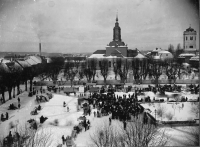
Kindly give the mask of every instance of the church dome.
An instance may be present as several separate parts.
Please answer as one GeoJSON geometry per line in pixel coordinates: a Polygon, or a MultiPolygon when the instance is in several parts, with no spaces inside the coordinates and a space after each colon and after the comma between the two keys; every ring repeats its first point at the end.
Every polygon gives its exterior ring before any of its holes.
{"type": "Polygon", "coordinates": [[[195,31],[193,28],[189,27],[190,28],[186,29],[187,32],[191,32],[195,31]]]}

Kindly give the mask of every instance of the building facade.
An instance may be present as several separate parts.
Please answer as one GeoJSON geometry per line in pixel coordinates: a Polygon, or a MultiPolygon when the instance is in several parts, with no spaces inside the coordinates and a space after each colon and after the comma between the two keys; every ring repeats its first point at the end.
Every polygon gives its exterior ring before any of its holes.
{"type": "Polygon", "coordinates": [[[188,52],[196,52],[197,48],[196,50],[196,39],[197,33],[191,26],[187,29],[185,29],[187,30],[183,32],[183,46],[184,52],[190,53],[188,52]]]}

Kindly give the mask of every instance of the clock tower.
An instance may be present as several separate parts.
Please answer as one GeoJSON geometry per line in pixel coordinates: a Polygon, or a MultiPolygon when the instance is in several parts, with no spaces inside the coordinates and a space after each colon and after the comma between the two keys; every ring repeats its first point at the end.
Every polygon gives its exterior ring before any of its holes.
{"type": "Polygon", "coordinates": [[[121,41],[121,28],[119,26],[118,19],[118,15],[116,18],[115,28],[114,26],[113,31],[113,41],[121,41]]]}

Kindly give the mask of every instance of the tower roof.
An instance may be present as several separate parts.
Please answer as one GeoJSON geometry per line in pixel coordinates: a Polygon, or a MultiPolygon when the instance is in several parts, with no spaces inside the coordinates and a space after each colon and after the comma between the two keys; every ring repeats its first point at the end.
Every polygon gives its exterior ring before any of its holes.
{"type": "Polygon", "coordinates": [[[186,29],[187,30],[183,32],[196,32],[191,26],[190,24],[190,27],[186,29]]]}

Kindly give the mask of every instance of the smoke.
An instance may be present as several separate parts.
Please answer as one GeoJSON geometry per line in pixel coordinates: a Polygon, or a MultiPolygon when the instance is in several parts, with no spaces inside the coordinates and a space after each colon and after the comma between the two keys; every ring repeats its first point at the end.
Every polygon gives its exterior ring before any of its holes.
{"type": "Polygon", "coordinates": [[[47,39],[54,34],[55,34],[56,30],[55,29],[55,22],[52,17],[46,15],[41,13],[34,15],[32,18],[33,29],[35,32],[39,40],[40,41],[45,38],[47,38],[47,39]]]}

